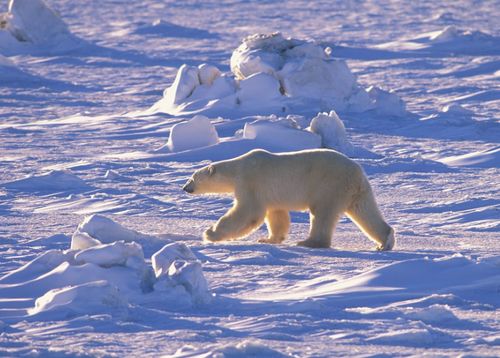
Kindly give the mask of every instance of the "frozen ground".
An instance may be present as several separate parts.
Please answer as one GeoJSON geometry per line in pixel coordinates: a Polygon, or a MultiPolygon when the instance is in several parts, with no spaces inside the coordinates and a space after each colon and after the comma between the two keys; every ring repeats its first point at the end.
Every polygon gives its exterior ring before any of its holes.
{"type": "MultiPolygon", "coordinates": [[[[500,38],[498,1],[398,2],[289,1],[231,1],[177,2],[148,0],[87,2],[46,0],[67,25],[48,26],[27,21],[20,31],[0,29],[0,356],[270,356],[368,356],[373,355],[500,356],[500,179],[500,81],[500,38]],[[349,220],[341,220],[330,250],[314,250],[293,246],[308,232],[308,215],[293,212],[291,237],[281,246],[257,244],[264,228],[243,241],[204,246],[200,234],[231,206],[229,197],[188,197],[180,188],[194,170],[211,160],[233,157],[259,145],[273,151],[314,147],[327,142],[359,160],[369,176],[385,216],[396,229],[398,241],[395,251],[379,253],[349,220]],[[206,62],[229,74],[231,54],[248,34],[276,32],[331,48],[331,58],[346,61],[361,89],[376,86],[393,91],[405,102],[407,112],[402,111],[396,99],[372,89],[386,111],[337,111],[345,127],[333,121],[314,133],[306,130],[314,116],[332,109],[310,98],[283,111],[281,94],[269,94],[275,83],[271,76],[247,84],[250,108],[223,106],[220,114],[203,110],[214,126],[204,120],[178,125],[178,133],[168,142],[172,126],[193,117],[150,110],[172,84],[181,65],[196,67],[206,62]],[[258,95],[274,106],[259,107],[258,95]],[[17,42],[11,33],[30,41],[17,42]],[[270,91],[258,92],[264,83],[270,91]]],[[[217,100],[221,93],[209,92],[217,100]]]]}

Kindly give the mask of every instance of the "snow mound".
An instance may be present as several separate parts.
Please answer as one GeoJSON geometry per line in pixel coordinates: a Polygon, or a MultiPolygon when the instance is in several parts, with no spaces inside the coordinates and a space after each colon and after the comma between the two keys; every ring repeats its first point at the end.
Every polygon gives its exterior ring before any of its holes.
{"type": "Polygon", "coordinates": [[[331,58],[331,48],[324,48],[314,42],[283,37],[279,32],[270,34],[257,34],[247,37],[231,56],[231,74],[222,74],[217,68],[205,64],[197,67],[185,65],[181,66],[172,85],[164,91],[164,97],[149,109],[148,113],[168,113],[174,115],[181,115],[203,113],[212,115],[271,114],[295,111],[333,109],[337,111],[362,112],[375,109],[380,113],[398,116],[406,115],[403,102],[393,93],[380,90],[368,92],[358,85],[356,77],[350,70],[345,61],[331,58]]]}
{"type": "Polygon", "coordinates": [[[456,43],[454,44],[462,43],[462,45],[469,43],[479,42],[480,43],[492,43],[499,42],[494,37],[488,34],[484,33],[480,31],[474,31],[458,29],[456,26],[450,25],[441,30],[430,33],[429,38],[430,42],[438,44],[447,44],[456,43]]]}
{"type": "Polygon", "coordinates": [[[219,137],[215,128],[208,118],[202,115],[195,115],[192,119],[185,122],[179,123],[173,126],[170,131],[170,135],[166,147],[170,152],[178,152],[196,148],[204,147],[216,144],[219,142],[219,137]]]}
{"type": "Polygon", "coordinates": [[[474,112],[456,103],[452,103],[441,108],[440,112],[421,119],[423,121],[434,121],[445,124],[458,126],[463,125],[468,125],[474,123],[473,116],[474,112]]]}
{"type": "Polygon", "coordinates": [[[112,243],[118,241],[132,242],[137,240],[143,236],[143,235],[133,230],[128,229],[108,218],[101,215],[96,214],[87,217],[79,225],[72,236],[71,249],[84,249],[105,243],[112,243]]]}
{"type": "Polygon", "coordinates": [[[375,86],[370,86],[367,90],[369,97],[374,104],[375,111],[379,114],[385,116],[399,117],[403,117],[407,114],[405,102],[398,96],[394,92],[387,91],[375,86]]]}
{"type": "Polygon", "coordinates": [[[226,358],[249,357],[261,357],[276,358],[289,357],[276,350],[270,348],[264,344],[258,341],[248,340],[242,340],[244,341],[234,344],[228,344],[215,348],[209,348],[197,349],[191,346],[185,346],[177,350],[172,357],[179,358],[186,357],[215,357],[226,358]]]}
{"type": "Polygon", "coordinates": [[[85,181],[68,171],[55,170],[44,174],[30,176],[26,178],[2,184],[2,186],[8,189],[29,192],[61,192],[70,191],[75,192],[87,190],[91,188],[85,181]]]}
{"type": "Polygon", "coordinates": [[[81,41],[71,34],[68,28],[58,14],[54,11],[42,0],[10,0],[7,13],[2,16],[3,20],[0,26],[0,50],[5,53],[12,53],[12,54],[29,51],[29,46],[33,46],[44,51],[66,51],[74,48],[80,45],[81,41]]]}
{"type": "Polygon", "coordinates": [[[256,147],[276,151],[293,151],[318,148],[321,146],[321,137],[314,133],[298,129],[293,122],[285,118],[281,119],[258,119],[252,122],[246,123],[243,130],[243,138],[256,141],[256,147]]]}
{"type": "Polygon", "coordinates": [[[96,312],[109,313],[110,309],[119,309],[126,310],[128,304],[126,300],[120,293],[116,286],[111,285],[106,281],[95,281],[78,285],[54,289],[52,289],[36,300],[34,308],[28,310],[29,315],[37,315],[43,313],[50,313],[52,320],[55,313],[61,312],[64,316],[81,314],[85,314],[89,312],[98,313],[96,312]]]}
{"type": "Polygon", "coordinates": [[[191,261],[195,261],[198,259],[196,257],[187,245],[180,243],[174,242],[176,243],[167,244],[160,250],[153,255],[151,259],[152,260],[152,264],[156,277],[163,275],[168,273],[169,269],[173,262],[177,260],[191,261]]]}
{"type": "Polygon", "coordinates": [[[330,58],[330,49],[324,49],[315,43],[283,37],[281,33],[272,34],[258,34],[250,36],[244,39],[242,44],[233,52],[231,59],[231,69],[238,80],[243,80],[259,73],[265,73],[275,78],[280,84],[280,92],[289,97],[309,98],[318,99],[337,109],[342,110],[346,108],[350,98],[360,91],[355,78],[344,61],[330,58]]]}
{"type": "Polygon", "coordinates": [[[331,111],[330,113],[318,113],[312,120],[308,129],[312,132],[318,134],[321,138],[321,147],[333,149],[346,154],[352,151],[352,147],[347,138],[345,126],[335,111],[331,111]]]}
{"type": "MultiPolygon", "coordinates": [[[[204,304],[211,300],[211,295],[200,263],[190,249],[182,243],[169,244],[153,254],[153,267],[145,262],[142,246],[136,242],[126,242],[122,240],[81,249],[75,248],[66,251],[56,250],[47,251],[24,266],[0,278],[0,305],[26,306],[22,308],[29,317],[36,319],[61,319],[70,316],[95,313],[126,314],[128,310],[128,303],[135,305],[148,304],[168,304],[175,308],[189,307],[193,305],[204,304]]],[[[79,228],[84,234],[86,229],[96,229],[97,236],[106,240],[125,238],[131,239],[135,232],[127,229],[107,218],[94,215],[80,224],[79,228]]]]}

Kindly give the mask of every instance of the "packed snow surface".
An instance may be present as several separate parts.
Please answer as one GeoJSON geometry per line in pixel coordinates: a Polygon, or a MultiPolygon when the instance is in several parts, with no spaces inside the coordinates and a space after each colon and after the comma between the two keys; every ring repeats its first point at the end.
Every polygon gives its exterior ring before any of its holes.
{"type": "Polygon", "coordinates": [[[11,0],[0,7],[0,344],[0,357],[116,356],[241,357],[434,356],[500,356],[500,243],[499,239],[500,93],[498,87],[500,57],[499,6],[495,1],[389,1],[365,2],[325,1],[183,1],[133,0],[126,3],[104,0],[97,5],[84,1],[52,0],[11,0]],[[231,196],[190,196],[180,189],[193,172],[213,161],[229,159],[256,148],[279,152],[324,147],[337,150],[355,159],[366,171],[383,215],[394,228],[399,246],[392,252],[372,252],[372,244],[346,217],[339,220],[330,249],[313,250],[294,245],[309,233],[309,213],[291,212],[290,237],[280,245],[259,244],[257,240],[268,235],[264,226],[243,240],[213,244],[202,243],[202,233],[232,206],[231,196]]]}

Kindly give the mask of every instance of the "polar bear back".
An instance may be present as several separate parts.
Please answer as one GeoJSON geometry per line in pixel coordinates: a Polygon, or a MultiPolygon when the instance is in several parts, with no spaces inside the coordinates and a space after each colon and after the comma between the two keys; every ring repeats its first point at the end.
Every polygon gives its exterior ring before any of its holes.
{"type": "Polygon", "coordinates": [[[239,170],[235,178],[235,193],[236,197],[243,195],[253,195],[269,208],[292,210],[303,210],[322,205],[338,205],[344,207],[349,205],[351,198],[366,185],[363,171],[359,165],[340,153],[330,150],[313,150],[276,154],[261,150],[254,150],[240,157],[231,160],[226,163],[232,168],[236,163],[239,170]]]}

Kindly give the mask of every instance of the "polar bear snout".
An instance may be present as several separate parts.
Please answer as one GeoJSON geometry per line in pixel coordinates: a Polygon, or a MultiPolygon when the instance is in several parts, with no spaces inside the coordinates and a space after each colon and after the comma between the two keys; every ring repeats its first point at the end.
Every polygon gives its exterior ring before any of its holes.
{"type": "Polygon", "coordinates": [[[182,189],[186,192],[191,194],[194,193],[194,181],[191,179],[189,179],[185,185],[184,185],[182,189]]]}

